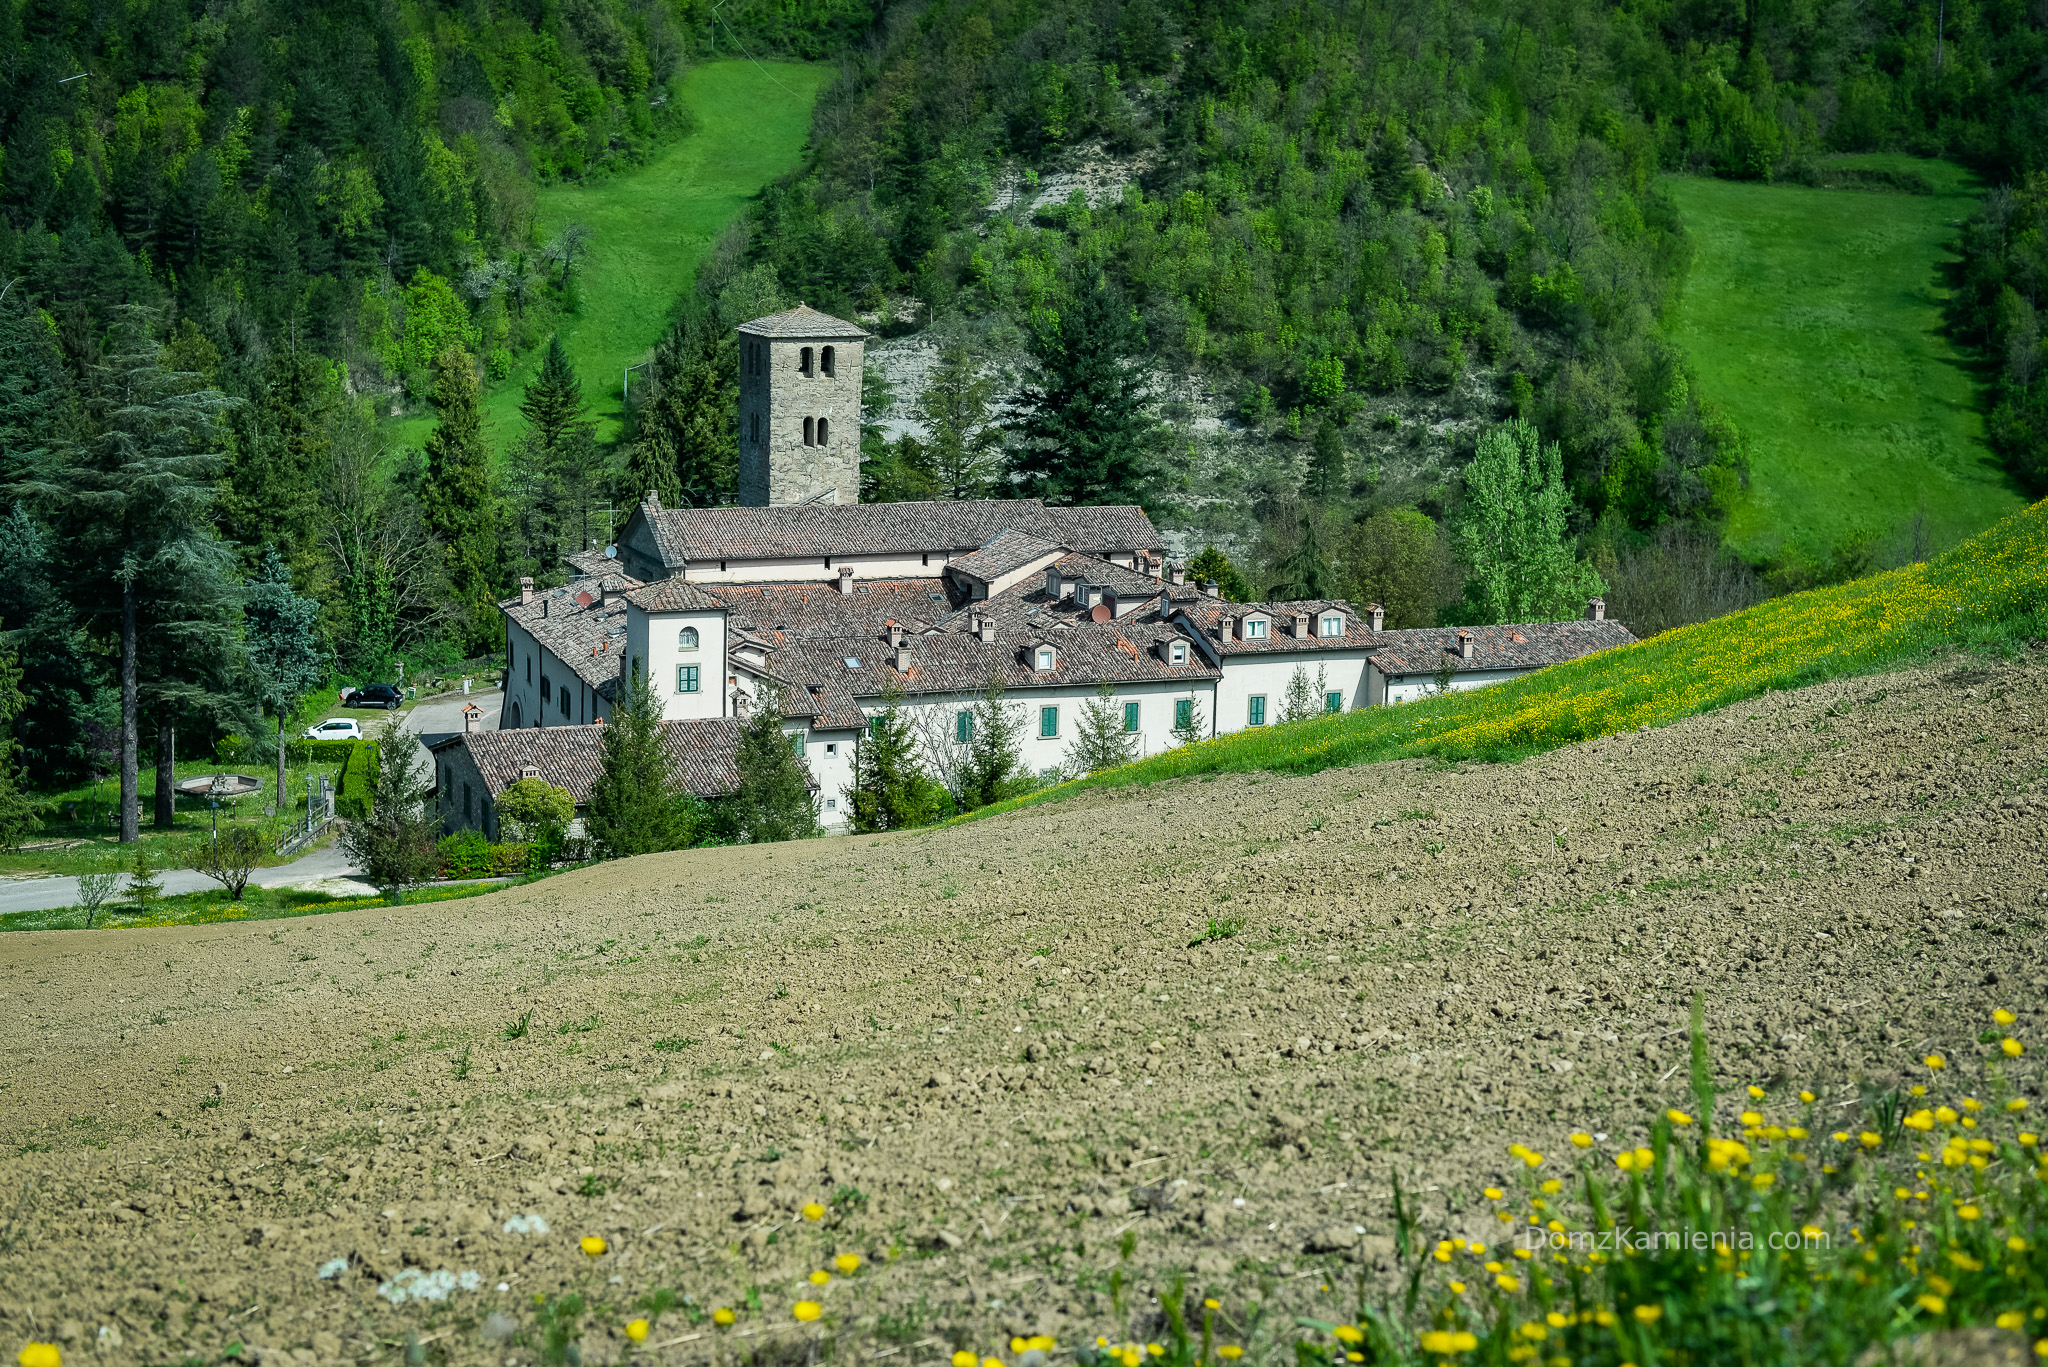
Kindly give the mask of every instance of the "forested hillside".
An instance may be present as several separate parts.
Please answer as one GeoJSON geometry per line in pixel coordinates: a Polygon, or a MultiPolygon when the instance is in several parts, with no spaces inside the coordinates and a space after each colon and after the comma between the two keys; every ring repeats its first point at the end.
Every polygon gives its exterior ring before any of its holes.
{"type": "MultiPolygon", "coordinates": [[[[1383,0],[1003,4],[961,0],[892,12],[861,76],[826,97],[812,167],[771,194],[737,265],[769,269],[784,293],[841,312],[882,317],[905,296],[979,343],[1038,360],[1037,334],[1100,274],[1140,320],[1132,345],[1147,364],[1222,383],[1237,417],[1274,441],[1269,469],[1232,488],[1203,487],[1167,438],[1137,492],[1199,530],[1206,498],[1259,510],[1248,576],[1261,592],[1311,543],[1330,574],[1369,597],[1415,599],[1414,618],[1443,590],[1414,516],[1362,526],[1384,512],[1455,519],[1460,495],[1442,466],[1406,473],[1377,453],[1400,446],[1382,428],[1460,427],[1519,412],[1559,445],[1585,545],[1618,577],[1655,546],[1678,546],[1704,572],[1714,559],[1714,523],[1748,478],[1741,435],[1706,402],[1663,328],[1688,266],[1687,236],[1656,179],[1667,171],[1915,190],[1914,178],[1849,170],[1830,161],[1837,153],[1887,148],[1963,161],[1993,186],[2029,175],[2048,148],[2047,44],[2037,10],[2018,2],[1942,8],[1879,3],[1399,4],[1383,0]],[[1040,183],[1089,164],[1121,172],[1122,192],[1035,205],[1040,183]],[[1361,566],[1409,563],[1409,584],[1361,566]]],[[[2034,318],[2042,299],[2025,193],[1993,196],[1974,256],[2009,252],[2013,264],[1984,268],[1975,331],[2010,352],[2002,437],[2018,468],[2039,464],[2034,318]]],[[[1766,566],[1782,585],[1842,576],[1882,550],[1868,533],[1766,566]]],[[[934,487],[933,455],[917,444],[876,452],[881,472],[912,493],[934,487]]]]}

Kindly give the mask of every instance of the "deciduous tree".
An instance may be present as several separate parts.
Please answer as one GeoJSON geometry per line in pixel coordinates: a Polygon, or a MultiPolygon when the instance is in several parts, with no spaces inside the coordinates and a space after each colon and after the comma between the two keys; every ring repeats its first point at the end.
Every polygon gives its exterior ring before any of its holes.
{"type": "Polygon", "coordinates": [[[1578,558],[1567,528],[1571,507],[1557,444],[1543,445],[1534,427],[1518,417],[1489,429],[1464,471],[1465,506],[1456,526],[1456,544],[1468,570],[1465,610],[1471,620],[1486,624],[1574,617],[1586,597],[1602,592],[1600,575],[1578,558]]]}

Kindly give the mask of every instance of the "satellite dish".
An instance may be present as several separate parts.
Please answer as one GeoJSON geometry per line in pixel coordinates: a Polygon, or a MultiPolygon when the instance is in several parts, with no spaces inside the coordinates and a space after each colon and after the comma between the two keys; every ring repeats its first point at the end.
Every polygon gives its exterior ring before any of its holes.
{"type": "Polygon", "coordinates": [[[616,544],[605,546],[604,554],[607,559],[616,559],[618,552],[616,544]]]}

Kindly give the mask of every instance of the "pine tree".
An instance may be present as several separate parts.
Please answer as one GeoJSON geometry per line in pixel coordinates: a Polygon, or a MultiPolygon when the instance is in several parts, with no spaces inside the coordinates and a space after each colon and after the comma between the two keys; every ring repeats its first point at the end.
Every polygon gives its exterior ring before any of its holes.
{"type": "Polygon", "coordinates": [[[615,859],[678,848],[688,843],[689,834],[678,816],[662,731],[659,704],[636,657],[621,679],[617,703],[600,741],[600,770],[588,800],[588,825],[591,836],[615,859]]]}
{"type": "Polygon", "coordinates": [[[447,571],[459,608],[457,629],[464,649],[471,654],[487,653],[502,641],[503,625],[496,604],[504,579],[503,550],[489,457],[482,435],[478,387],[471,357],[453,347],[439,356],[433,399],[439,421],[425,446],[426,468],[417,494],[425,523],[444,548],[447,571]]]}
{"type": "Polygon", "coordinates": [[[1278,601],[1328,598],[1332,591],[1332,571],[1322,550],[1316,520],[1311,516],[1302,523],[1302,538],[1296,549],[1274,565],[1275,581],[1269,591],[1269,598],[1278,601]]]}
{"type": "Polygon", "coordinates": [[[1191,745],[1206,738],[1206,721],[1197,697],[1192,693],[1185,699],[1175,700],[1175,724],[1172,733],[1177,746],[1191,745]],[[1185,712],[1181,707],[1185,703],[1185,712]]]}
{"type": "Polygon", "coordinates": [[[784,718],[782,699],[776,686],[765,684],[755,698],[740,737],[737,756],[741,787],[732,800],[732,818],[737,829],[746,840],[756,843],[804,838],[818,833],[815,805],[806,766],[796,756],[790,739],[781,729],[784,718]]]}
{"type": "Polygon", "coordinates": [[[1019,785],[1024,720],[1004,701],[1004,686],[999,672],[992,672],[984,690],[971,709],[972,722],[969,752],[961,777],[963,805],[971,809],[981,807],[1011,795],[1019,785]]]}
{"type": "Polygon", "coordinates": [[[311,573],[316,562],[321,509],[318,484],[328,451],[326,416],[334,401],[327,364],[309,349],[295,347],[274,353],[265,365],[259,398],[238,408],[231,419],[232,442],[221,482],[216,522],[224,538],[239,547],[245,568],[253,569],[266,549],[276,549],[301,576],[311,573]]]}
{"type": "Polygon", "coordinates": [[[552,337],[534,379],[525,388],[519,410],[532,427],[542,451],[552,453],[582,419],[587,407],[577,374],[557,334],[552,337]]]}
{"type": "Polygon", "coordinates": [[[964,343],[947,348],[919,399],[917,413],[928,429],[927,451],[932,475],[941,496],[956,500],[986,497],[1001,474],[1001,431],[989,423],[989,407],[994,382],[980,370],[964,343]]]}
{"type": "Polygon", "coordinates": [[[245,609],[245,644],[259,700],[276,718],[276,771],[275,804],[281,810],[287,805],[285,724],[306,693],[321,682],[325,671],[317,636],[320,603],[294,592],[291,571],[274,549],[268,550],[248,593],[245,609]]]}
{"type": "Polygon", "coordinates": [[[1278,720],[1283,724],[1308,720],[1325,714],[1324,695],[1327,690],[1326,667],[1319,665],[1315,679],[1311,681],[1304,666],[1297,666],[1290,677],[1284,693],[1278,720]]]}
{"type": "Polygon", "coordinates": [[[12,723],[28,702],[20,686],[22,675],[18,653],[14,649],[0,648],[0,849],[13,849],[40,824],[36,806],[22,791],[22,775],[17,765],[12,723]]]}
{"type": "Polygon", "coordinates": [[[868,727],[858,741],[853,785],[845,793],[855,833],[865,833],[902,829],[928,824],[942,814],[947,804],[945,790],[928,776],[921,762],[909,720],[901,713],[902,692],[892,683],[883,696],[883,711],[869,718],[868,727]]]}
{"type": "Polygon", "coordinates": [[[660,491],[665,506],[716,506],[730,502],[737,489],[738,447],[738,347],[730,333],[711,333],[711,323],[677,324],[657,347],[647,397],[638,414],[639,434],[631,463],[632,497],[641,497],[649,487],[660,491]]]}
{"type": "Polygon", "coordinates": [[[1117,702],[1114,684],[1105,679],[1099,686],[1096,696],[1083,705],[1074,743],[1068,752],[1072,763],[1084,773],[1094,773],[1132,763],[1137,757],[1137,735],[1125,729],[1122,705],[1117,702]]]}
{"type": "Polygon", "coordinates": [[[414,735],[404,732],[395,720],[384,728],[379,738],[370,789],[368,814],[350,821],[341,839],[341,847],[371,884],[394,902],[402,901],[406,891],[432,880],[439,868],[439,818],[430,800],[431,774],[414,735]]]}
{"type": "Polygon", "coordinates": [[[1341,497],[1345,493],[1347,456],[1343,447],[1341,429],[1326,415],[1318,425],[1312,441],[1311,457],[1303,492],[1321,503],[1341,497]]]}
{"type": "Polygon", "coordinates": [[[1227,601],[1238,602],[1247,601],[1251,596],[1249,587],[1242,574],[1225,554],[1212,545],[1206,545],[1189,563],[1189,580],[1198,585],[1216,584],[1218,595],[1227,601]]]}
{"type": "Polygon", "coordinates": [[[1149,413],[1150,391],[1138,354],[1144,349],[1143,333],[1123,295],[1097,273],[1055,314],[1032,332],[1028,347],[1036,367],[1021,395],[1023,413],[1012,429],[1023,443],[1012,460],[1012,470],[1022,478],[1024,492],[1056,504],[1143,503],[1154,485],[1157,428],[1149,413]]]}
{"type": "Polygon", "coordinates": [[[138,840],[135,845],[125,892],[129,907],[138,914],[148,914],[163,895],[163,886],[160,872],[150,853],[148,844],[138,840]]]}
{"type": "Polygon", "coordinates": [[[1572,505],[1562,477],[1560,449],[1555,442],[1544,446],[1535,428],[1518,417],[1493,428],[1480,438],[1474,457],[1464,469],[1466,504],[1454,530],[1459,552],[1469,571],[1465,608],[1468,619],[1482,624],[1559,619],[1575,616],[1582,601],[1605,590],[1598,573],[1576,556],[1567,527],[1572,505]]]}

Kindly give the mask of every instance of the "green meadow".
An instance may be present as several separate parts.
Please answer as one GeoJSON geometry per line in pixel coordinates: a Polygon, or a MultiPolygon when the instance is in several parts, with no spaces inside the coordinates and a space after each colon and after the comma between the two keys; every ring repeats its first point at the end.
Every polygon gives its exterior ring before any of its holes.
{"type": "MultiPolygon", "coordinates": [[[[579,304],[563,323],[561,336],[589,395],[602,441],[617,438],[623,418],[623,367],[642,360],[665,329],[672,305],[691,285],[695,265],[752,196],[799,162],[816,97],[837,69],[829,65],[724,61],[697,66],[681,81],[680,94],[697,117],[692,134],[660,150],[645,167],[589,184],[562,184],[540,190],[535,231],[545,241],[574,221],[591,229],[591,243],[577,269],[579,304]]],[[[521,431],[518,403],[541,358],[538,348],[486,393],[484,428],[494,450],[503,452],[521,431]]],[[[424,413],[391,424],[393,442],[417,446],[432,429],[432,415],[424,413]]]]}
{"type": "Polygon", "coordinates": [[[1747,440],[1752,485],[1727,522],[1727,538],[1737,553],[1758,560],[1793,546],[1816,558],[1857,531],[1888,537],[1919,513],[1935,550],[1950,545],[2022,506],[2025,501],[1985,443],[1977,383],[1943,330],[1943,272],[1958,225],[1975,208],[1976,190],[1967,172],[1952,165],[1889,154],[1842,159],[1862,170],[1920,178],[1933,193],[1812,188],[1683,177],[1667,179],[1696,252],[1673,331],[1696,367],[1705,395],[1733,419],[1747,440]]]}

